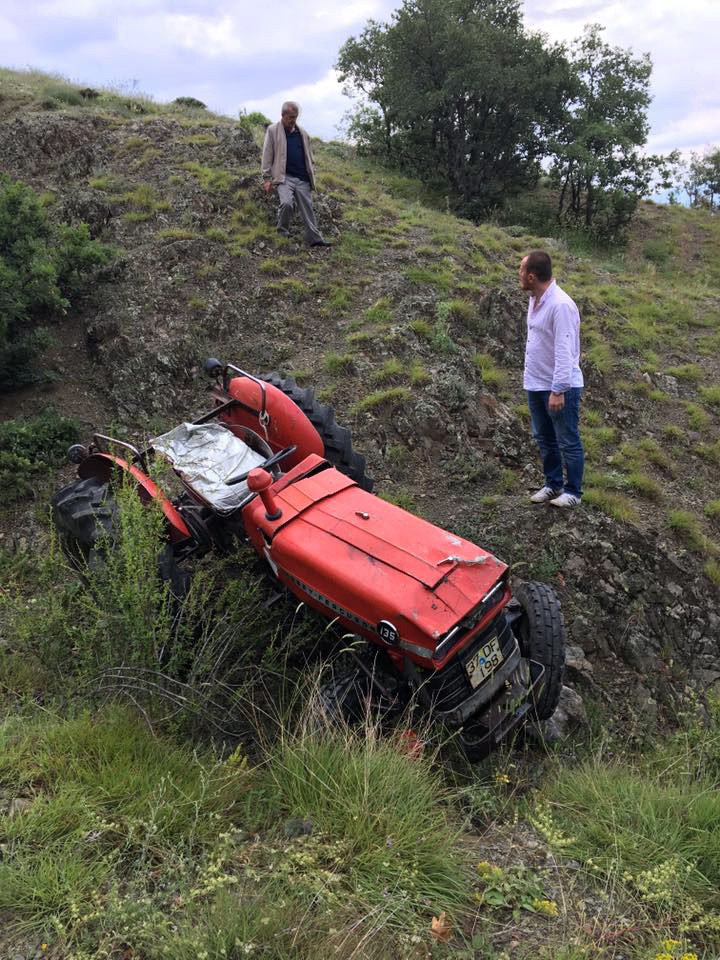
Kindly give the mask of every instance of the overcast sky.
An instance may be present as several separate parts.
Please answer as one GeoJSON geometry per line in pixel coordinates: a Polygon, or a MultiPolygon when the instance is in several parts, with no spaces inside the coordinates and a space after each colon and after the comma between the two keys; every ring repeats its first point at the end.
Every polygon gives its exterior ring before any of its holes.
{"type": "MultiPolygon", "coordinates": [[[[339,135],[337,127],[351,102],[343,96],[332,67],[339,48],[346,38],[360,31],[369,17],[385,21],[398,4],[389,0],[277,0],[264,3],[253,0],[124,0],[120,3],[91,0],[0,0],[0,66],[31,67],[60,73],[83,84],[114,85],[147,93],[162,101],[186,94],[198,97],[214,110],[236,116],[239,108],[260,110],[275,120],[282,99],[297,99],[303,107],[303,123],[311,133],[327,138],[339,135]]],[[[720,87],[717,64],[720,33],[720,0],[525,0],[526,26],[546,32],[552,40],[569,40],[579,36],[585,23],[598,22],[604,25],[608,42],[652,54],[653,64],[650,150],[701,150],[720,141],[720,87]]]]}

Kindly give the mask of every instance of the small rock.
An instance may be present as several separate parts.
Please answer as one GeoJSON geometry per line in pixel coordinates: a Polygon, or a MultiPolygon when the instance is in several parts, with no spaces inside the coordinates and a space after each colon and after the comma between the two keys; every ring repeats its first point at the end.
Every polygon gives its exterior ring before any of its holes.
{"type": "Polygon", "coordinates": [[[574,730],[588,723],[587,716],[582,698],[577,692],[570,687],[564,685],[561,690],[559,703],[553,715],[542,724],[542,731],[545,738],[549,743],[566,737],[574,730]]]}
{"type": "Polygon", "coordinates": [[[570,645],[566,647],[565,663],[567,678],[573,682],[584,682],[591,685],[593,684],[593,666],[586,657],[584,651],[581,646],[570,645]]]}

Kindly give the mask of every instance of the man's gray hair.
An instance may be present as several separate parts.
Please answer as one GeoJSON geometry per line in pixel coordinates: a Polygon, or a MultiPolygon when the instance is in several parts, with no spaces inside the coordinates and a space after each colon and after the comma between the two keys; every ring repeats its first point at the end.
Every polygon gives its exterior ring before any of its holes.
{"type": "Polygon", "coordinates": [[[283,115],[292,110],[299,115],[300,113],[300,106],[297,102],[293,101],[285,101],[282,105],[281,110],[281,114],[283,115]]]}

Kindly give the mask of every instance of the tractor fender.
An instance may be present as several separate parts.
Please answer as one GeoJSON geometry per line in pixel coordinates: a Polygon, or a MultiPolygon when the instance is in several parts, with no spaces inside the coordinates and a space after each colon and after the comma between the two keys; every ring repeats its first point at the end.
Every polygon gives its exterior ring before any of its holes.
{"type": "Polygon", "coordinates": [[[295,452],[284,459],[284,470],[290,469],[312,454],[324,456],[324,444],[321,436],[307,416],[292,399],[271,383],[264,381],[265,409],[268,419],[265,425],[261,422],[262,398],[261,388],[257,381],[244,377],[238,377],[231,380],[228,385],[227,394],[215,394],[216,404],[226,403],[228,395],[237,403],[221,414],[221,419],[231,428],[236,425],[249,428],[265,439],[274,453],[291,446],[296,446],[295,452]]]}
{"type": "Polygon", "coordinates": [[[103,484],[110,481],[116,468],[133,477],[140,500],[144,503],[154,500],[159,503],[167,521],[170,541],[174,542],[192,537],[192,534],[178,511],[153,480],[139,468],[112,454],[98,452],[86,457],[78,467],[78,474],[82,479],[95,478],[103,484]]]}

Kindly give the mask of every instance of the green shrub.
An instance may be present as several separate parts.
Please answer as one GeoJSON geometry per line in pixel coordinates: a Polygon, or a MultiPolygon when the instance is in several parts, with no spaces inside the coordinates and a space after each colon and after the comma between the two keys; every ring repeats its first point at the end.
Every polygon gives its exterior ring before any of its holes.
{"type": "Polygon", "coordinates": [[[704,571],[706,575],[715,585],[720,586],[720,564],[715,558],[711,558],[704,564],[704,571]]]}
{"type": "Polygon", "coordinates": [[[668,368],[667,373],[672,376],[683,381],[696,382],[700,381],[703,377],[703,372],[701,367],[693,363],[684,364],[668,368]]]}
{"type": "Polygon", "coordinates": [[[620,494],[601,489],[587,488],[583,495],[583,504],[594,506],[618,521],[625,522],[636,519],[636,512],[631,502],[620,494]]]}
{"type": "Polygon", "coordinates": [[[705,515],[710,518],[720,518],[720,499],[715,499],[706,503],[704,510],[705,515]]]}
{"type": "Polygon", "coordinates": [[[69,106],[82,106],[84,101],[78,89],[69,84],[59,83],[53,83],[45,86],[42,93],[45,98],[56,101],[69,106]]]}
{"type": "Polygon", "coordinates": [[[694,430],[701,431],[705,429],[710,422],[710,416],[707,412],[701,405],[691,402],[685,402],[685,407],[690,427],[694,430]]]}
{"type": "Polygon", "coordinates": [[[720,384],[707,387],[701,387],[699,391],[704,402],[705,402],[715,407],[720,408],[720,384]]]}
{"type": "Polygon", "coordinates": [[[402,900],[404,910],[419,916],[426,915],[427,905],[442,903],[451,911],[462,903],[468,892],[467,863],[454,843],[456,834],[444,808],[441,773],[426,760],[410,761],[394,742],[375,738],[370,730],[364,739],[348,734],[345,741],[336,736],[322,738],[306,736],[287,741],[270,757],[266,776],[277,793],[283,809],[291,816],[309,817],[321,834],[342,841],[348,870],[353,874],[352,886],[369,903],[372,910],[393,910],[385,891],[391,887],[402,900]]]}
{"type": "Polygon", "coordinates": [[[456,320],[467,324],[473,319],[476,313],[476,309],[473,303],[469,301],[460,299],[453,299],[451,300],[442,301],[437,304],[437,317],[441,320],[456,320]]]}
{"type": "Polygon", "coordinates": [[[220,143],[219,139],[215,135],[208,133],[199,133],[184,136],[180,138],[180,143],[198,146],[214,146],[220,143]]]}
{"type": "Polygon", "coordinates": [[[657,482],[647,475],[633,470],[628,477],[628,483],[629,487],[643,497],[650,500],[657,501],[662,500],[662,488],[657,482]]]}
{"type": "Polygon", "coordinates": [[[123,194],[122,199],[131,205],[131,212],[124,214],[124,219],[137,221],[148,219],[158,211],[163,211],[169,209],[169,203],[163,200],[151,184],[139,183],[134,189],[123,194]]]}
{"type": "Polygon", "coordinates": [[[473,363],[481,375],[484,386],[501,388],[507,382],[507,376],[505,372],[496,366],[494,360],[489,354],[479,353],[473,356],[473,363]]]}
{"type": "Polygon", "coordinates": [[[181,96],[172,101],[172,105],[192,109],[205,110],[207,109],[206,104],[198,99],[191,96],[181,96]]]}
{"type": "Polygon", "coordinates": [[[672,241],[668,239],[650,239],[644,244],[643,251],[644,257],[659,267],[665,266],[673,255],[675,247],[672,241]]]}
{"type": "Polygon", "coordinates": [[[352,373],[354,369],[354,357],[350,354],[339,354],[335,352],[329,352],[323,359],[323,367],[328,374],[335,377],[347,374],[352,373]]]}
{"type": "Polygon", "coordinates": [[[29,187],[0,174],[0,390],[10,389],[38,380],[38,375],[31,365],[47,341],[37,327],[44,320],[61,316],[67,312],[73,299],[83,291],[99,268],[109,262],[114,255],[112,249],[91,240],[87,225],[72,226],[51,224],[39,199],[29,187]]]}
{"type": "Polygon", "coordinates": [[[417,318],[410,322],[410,327],[417,336],[425,340],[431,340],[433,333],[433,327],[428,321],[422,318],[417,318]]]}
{"type": "Polygon", "coordinates": [[[198,180],[202,187],[209,192],[214,193],[226,193],[231,189],[237,178],[229,171],[218,168],[212,168],[201,164],[195,161],[182,163],[182,167],[198,180]]]}
{"type": "Polygon", "coordinates": [[[253,768],[240,745],[221,763],[211,750],[180,745],[154,729],[140,715],[113,707],[65,720],[46,710],[0,725],[0,790],[32,794],[32,801],[21,816],[0,815],[0,905],[6,934],[51,941],[54,955],[99,960],[123,953],[151,959],[241,958],[251,954],[268,958],[381,957],[411,956],[404,950],[410,932],[429,930],[432,916],[445,909],[453,920],[467,913],[472,901],[471,852],[460,844],[441,770],[430,759],[410,757],[401,740],[378,738],[376,730],[303,732],[285,729],[276,746],[265,749],[262,764],[253,768]]]}
{"type": "MultiPolygon", "coordinates": [[[[716,705],[709,718],[695,719],[686,713],[683,728],[648,752],[631,756],[613,751],[601,756],[600,750],[577,765],[559,764],[547,783],[548,806],[542,808],[536,822],[550,845],[586,865],[590,873],[613,884],[619,897],[625,887],[624,902],[638,901],[662,930],[675,928],[687,934],[695,930],[715,946],[720,919],[718,892],[720,881],[720,837],[717,827],[720,817],[720,795],[716,789],[720,758],[720,731],[716,705]]],[[[637,958],[655,956],[656,950],[638,953],[637,958]]],[[[708,563],[706,573],[711,577],[718,567],[708,563]]]]}
{"type": "Polygon", "coordinates": [[[159,231],[157,235],[159,239],[176,240],[189,240],[198,238],[196,234],[189,230],[181,228],[167,228],[159,231]]]}
{"type": "Polygon", "coordinates": [[[239,121],[241,125],[248,128],[257,127],[268,127],[272,122],[260,111],[252,111],[248,113],[241,111],[239,115],[239,121]]]}
{"type": "Polygon", "coordinates": [[[59,415],[49,409],[35,418],[25,420],[15,419],[0,423],[0,485],[4,500],[12,502],[32,493],[38,482],[52,468],[60,465],[64,460],[67,447],[78,438],[79,426],[76,421],[59,415]]]}
{"type": "Polygon", "coordinates": [[[406,403],[411,397],[411,391],[406,387],[392,387],[382,390],[378,390],[367,395],[359,401],[352,407],[351,411],[353,415],[359,414],[384,405],[396,405],[406,403]]]}
{"type": "Polygon", "coordinates": [[[388,298],[381,298],[365,311],[365,317],[368,322],[380,325],[385,325],[390,323],[393,318],[391,303],[388,298]]]}
{"type": "Polygon", "coordinates": [[[700,554],[717,555],[718,549],[714,543],[704,534],[696,517],[687,510],[678,509],[669,511],[667,521],[669,526],[685,543],[687,547],[700,554]]]}
{"type": "Polygon", "coordinates": [[[384,363],[382,367],[372,373],[370,378],[371,382],[379,384],[394,380],[405,372],[405,366],[398,358],[390,358],[384,363]]]}

